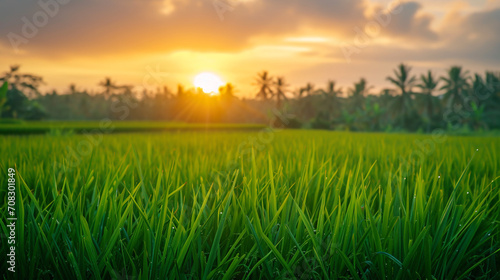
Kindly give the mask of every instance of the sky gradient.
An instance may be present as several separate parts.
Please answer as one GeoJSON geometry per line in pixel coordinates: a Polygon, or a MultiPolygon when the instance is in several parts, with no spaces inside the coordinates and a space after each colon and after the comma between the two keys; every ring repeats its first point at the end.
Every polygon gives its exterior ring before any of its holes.
{"type": "Polygon", "coordinates": [[[0,0],[0,71],[6,71],[9,65],[20,64],[24,72],[30,72],[43,76],[47,84],[43,89],[65,91],[70,83],[75,83],[79,89],[97,89],[97,84],[105,77],[111,77],[120,84],[135,84],[137,89],[165,85],[173,89],[178,82],[192,87],[194,75],[206,71],[217,73],[224,81],[235,83],[239,96],[253,96],[257,89],[252,85],[256,72],[267,70],[273,75],[284,76],[292,89],[310,82],[322,87],[329,80],[335,80],[344,88],[364,76],[377,90],[390,85],[384,80],[401,61],[413,66],[415,75],[431,69],[440,74],[451,65],[461,65],[472,72],[500,71],[500,0],[440,1],[328,0],[214,0],[195,1],[191,0],[46,0],[34,1],[0,0]]]}

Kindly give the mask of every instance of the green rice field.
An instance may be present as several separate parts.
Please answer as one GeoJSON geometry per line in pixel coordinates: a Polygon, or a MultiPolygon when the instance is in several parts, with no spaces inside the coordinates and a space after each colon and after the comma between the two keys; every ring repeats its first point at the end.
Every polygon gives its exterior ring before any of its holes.
{"type": "Polygon", "coordinates": [[[129,121],[116,121],[108,119],[104,119],[100,121],[22,121],[0,122],[0,135],[19,135],[42,134],[49,134],[54,135],[82,133],[83,134],[102,134],[142,132],[187,131],[219,130],[226,131],[258,130],[265,128],[265,125],[257,124],[231,124],[191,123],[153,122],[129,121]]]}
{"type": "MultiPolygon", "coordinates": [[[[259,128],[253,131],[206,131],[76,134],[0,135],[1,205],[1,253],[9,252],[8,206],[7,191],[9,167],[15,169],[15,248],[16,276],[20,279],[498,279],[500,275],[500,138],[486,137],[402,134],[360,133],[296,130],[277,131],[259,128]]],[[[1,269],[7,272],[8,264],[2,260],[1,269]]]]}

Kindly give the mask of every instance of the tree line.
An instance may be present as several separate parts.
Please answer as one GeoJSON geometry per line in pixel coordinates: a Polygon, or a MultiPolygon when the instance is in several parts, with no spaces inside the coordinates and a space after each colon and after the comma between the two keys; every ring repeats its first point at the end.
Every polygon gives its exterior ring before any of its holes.
{"type": "Polygon", "coordinates": [[[256,90],[255,98],[237,98],[237,90],[231,82],[220,88],[217,95],[208,95],[198,88],[186,88],[180,84],[175,91],[165,87],[137,92],[132,85],[120,85],[108,77],[99,83],[100,91],[88,91],[71,84],[65,92],[54,91],[42,94],[39,89],[44,82],[42,77],[31,74],[21,73],[18,66],[13,66],[0,77],[0,81],[6,82],[4,95],[0,93],[0,115],[4,121],[17,119],[36,120],[44,119],[59,120],[97,120],[108,118],[115,120],[158,120],[181,122],[209,122],[260,123],[272,121],[291,128],[312,128],[363,131],[431,131],[437,128],[451,129],[484,130],[500,128],[500,73],[488,71],[483,75],[477,73],[471,74],[459,66],[451,66],[443,77],[438,77],[431,70],[418,76],[412,73],[412,67],[401,63],[386,79],[391,86],[375,93],[364,77],[346,89],[338,87],[336,81],[329,81],[324,88],[309,83],[295,90],[291,89],[284,77],[273,77],[266,71],[257,74],[254,85],[256,90]]]}

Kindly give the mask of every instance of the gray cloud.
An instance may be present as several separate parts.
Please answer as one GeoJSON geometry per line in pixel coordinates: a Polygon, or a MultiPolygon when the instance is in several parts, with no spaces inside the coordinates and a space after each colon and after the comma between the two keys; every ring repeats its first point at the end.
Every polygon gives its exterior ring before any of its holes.
{"type": "MultiPolygon", "coordinates": [[[[382,35],[388,35],[392,37],[397,37],[406,39],[421,40],[429,41],[438,39],[438,35],[431,29],[430,25],[433,19],[432,16],[418,13],[423,9],[422,5],[416,2],[405,2],[393,10],[399,11],[396,13],[392,13],[389,23],[382,30],[382,35]]],[[[376,13],[382,13],[381,9],[379,8],[376,13]]]]}
{"type": "MultiPolygon", "coordinates": [[[[53,55],[66,54],[87,55],[125,52],[133,50],[150,51],[168,51],[181,49],[230,51],[240,49],[248,45],[250,39],[255,36],[283,34],[295,31],[304,24],[329,28],[339,32],[363,19],[363,9],[362,0],[323,1],[319,0],[309,1],[291,0],[244,2],[233,6],[231,10],[224,13],[224,20],[221,21],[212,1],[173,1],[175,10],[167,15],[160,12],[163,8],[163,1],[111,0],[90,0],[84,1],[72,0],[67,4],[60,7],[60,11],[49,21],[29,43],[22,47],[34,53],[53,55]]],[[[21,34],[23,23],[22,18],[26,17],[31,20],[34,13],[42,9],[33,2],[24,2],[13,0],[6,0],[5,6],[0,11],[0,16],[6,24],[0,26],[0,39],[5,45],[9,44],[6,36],[10,32],[21,34]]]]}
{"type": "MultiPolygon", "coordinates": [[[[70,0],[48,22],[28,44],[20,46],[34,56],[52,57],[57,56],[86,56],[91,57],[140,52],[159,52],[166,53],[177,50],[236,52],[251,46],[253,37],[262,35],[275,36],[290,35],[305,26],[315,30],[320,30],[332,37],[349,38],[355,37],[354,26],[362,27],[373,18],[363,16],[366,8],[363,0],[272,0],[257,0],[233,5],[221,21],[212,0],[171,0],[175,10],[169,14],[161,13],[165,0],[70,0]]],[[[431,27],[433,17],[422,12],[426,8],[416,2],[404,2],[399,13],[391,15],[390,23],[381,29],[380,35],[415,45],[413,49],[404,48],[397,44],[389,45],[369,45],[354,56],[354,60],[370,62],[385,61],[396,63],[402,61],[471,61],[488,65],[500,62],[500,9],[473,13],[453,22],[445,22],[444,27],[436,32],[431,27]]],[[[41,10],[36,1],[1,0],[0,17],[0,44],[6,47],[11,46],[6,36],[10,32],[21,33],[22,18],[26,17],[31,20],[33,15],[41,10]]],[[[341,50],[334,45],[316,46],[306,55],[322,57],[326,53],[336,58],[343,57],[341,50]]],[[[41,0],[45,2],[56,0],[41,0]]]]}
{"type": "MultiPolygon", "coordinates": [[[[406,19],[398,18],[405,13],[405,8],[387,25],[386,30],[381,32],[380,36],[387,36],[388,31],[392,39],[399,37],[404,46],[398,43],[390,44],[370,44],[358,49],[349,55],[352,61],[359,62],[379,63],[389,61],[395,64],[404,61],[409,61],[425,63],[432,65],[440,64],[445,65],[450,63],[463,64],[483,65],[489,69],[497,68],[500,61],[500,37],[498,31],[500,27],[500,9],[486,10],[473,13],[460,17],[449,17],[438,31],[433,31],[429,28],[430,24],[430,18],[426,17],[418,19],[417,15],[418,5],[414,5],[408,2],[406,12],[406,19]]],[[[329,57],[335,58],[343,56],[342,49],[338,47],[331,51],[329,57]]]]}

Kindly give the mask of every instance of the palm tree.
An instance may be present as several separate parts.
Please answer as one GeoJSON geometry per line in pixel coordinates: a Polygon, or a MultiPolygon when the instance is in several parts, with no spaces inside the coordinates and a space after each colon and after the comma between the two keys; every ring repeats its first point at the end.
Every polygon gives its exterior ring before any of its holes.
{"type": "Polygon", "coordinates": [[[364,104],[364,99],[372,87],[368,87],[366,79],[362,78],[361,78],[359,82],[355,83],[353,87],[348,90],[349,94],[349,97],[351,101],[351,112],[353,112],[359,109],[363,110],[364,104]]]}
{"type": "Polygon", "coordinates": [[[394,72],[395,78],[389,76],[385,79],[387,79],[397,87],[401,94],[401,95],[395,97],[391,110],[398,120],[396,121],[402,126],[406,128],[410,127],[410,122],[416,115],[415,110],[413,105],[412,94],[412,88],[416,80],[416,77],[410,75],[411,67],[403,63],[402,62],[394,72]]]}
{"type": "Polygon", "coordinates": [[[394,90],[386,88],[385,88],[381,90],[380,93],[378,97],[380,102],[379,102],[382,106],[389,107],[391,100],[392,102],[393,96],[393,92],[394,90]]]}
{"type": "Polygon", "coordinates": [[[178,98],[183,97],[186,95],[186,92],[183,85],[182,84],[178,84],[177,87],[176,97],[178,98]]]}
{"type": "Polygon", "coordinates": [[[416,76],[410,76],[411,67],[403,63],[402,62],[394,72],[395,78],[389,77],[387,77],[387,81],[388,80],[395,85],[396,85],[403,95],[411,94],[411,89],[414,84],[416,80],[416,76]]]}
{"type": "Polygon", "coordinates": [[[0,78],[0,84],[7,82],[7,90],[3,99],[3,110],[2,114],[6,117],[13,118],[39,119],[46,115],[44,111],[36,101],[35,99],[39,99],[41,95],[38,89],[43,83],[43,78],[32,74],[26,74],[19,71],[20,66],[16,65],[10,66],[9,71],[3,73],[3,74],[0,78]]]}
{"type": "Polygon", "coordinates": [[[257,98],[261,98],[263,100],[267,100],[272,94],[271,88],[273,81],[272,77],[270,77],[267,71],[262,71],[264,72],[258,73],[256,80],[256,84],[259,88],[259,91],[256,96],[257,98]]]}
{"type": "Polygon", "coordinates": [[[336,82],[334,81],[329,81],[327,85],[327,89],[325,90],[321,89],[320,92],[321,92],[325,95],[330,96],[336,96],[336,97],[340,94],[342,94],[342,88],[336,88],[336,82]]]}
{"type": "Polygon", "coordinates": [[[500,102],[500,73],[495,73],[487,70],[484,84],[484,88],[483,92],[474,94],[479,98],[478,99],[491,101],[491,105],[500,105],[500,104],[496,104],[500,102]]]}
{"type": "Polygon", "coordinates": [[[40,93],[38,89],[40,85],[44,83],[42,77],[30,74],[25,74],[19,72],[20,66],[18,65],[11,65],[9,71],[3,73],[5,74],[0,78],[0,83],[4,82],[8,82],[9,90],[18,91],[20,94],[32,99],[40,96],[40,93]]]}
{"type": "Polygon", "coordinates": [[[442,77],[441,80],[443,80],[445,84],[439,89],[445,90],[444,99],[447,103],[447,106],[450,107],[459,105],[463,105],[463,99],[469,87],[468,79],[469,79],[468,71],[463,71],[462,66],[453,66],[448,70],[447,77],[442,77]]]}
{"type": "Polygon", "coordinates": [[[491,91],[495,93],[493,94],[499,94],[500,92],[500,72],[494,73],[496,72],[487,71],[486,74],[486,84],[491,91]]]}
{"type": "Polygon", "coordinates": [[[310,96],[314,94],[315,92],[315,88],[314,84],[310,83],[307,83],[305,87],[301,88],[299,92],[299,97],[302,97],[303,94],[306,93],[306,96],[310,96]]]}
{"type": "Polygon", "coordinates": [[[229,99],[234,98],[235,87],[234,86],[232,83],[227,83],[226,85],[219,87],[219,95],[224,98],[229,99]]]}
{"type": "Polygon", "coordinates": [[[98,84],[106,90],[104,92],[106,97],[108,97],[112,94],[114,90],[118,88],[118,86],[108,77],[106,77],[105,80],[102,81],[98,84]]]}
{"type": "Polygon", "coordinates": [[[484,115],[487,122],[489,126],[496,127],[500,127],[500,72],[496,72],[486,71],[485,85],[485,89],[482,94],[476,94],[477,98],[483,101],[486,106],[484,115]]]}
{"type": "Polygon", "coordinates": [[[326,90],[324,89],[320,89],[319,92],[321,92],[326,99],[326,102],[325,102],[327,118],[330,122],[338,112],[339,106],[340,105],[339,98],[338,96],[342,94],[342,89],[340,88],[336,88],[336,82],[334,81],[329,81],[326,90]]]}
{"type": "Polygon", "coordinates": [[[285,81],[283,77],[278,77],[276,80],[275,84],[274,82],[275,89],[274,94],[276,97],[277,103],[277,107],[278,109],[281,108],[282,103],[281,105],[283,99],[286,99],[286,97],[285,93],[287,89],[288,86],[285,81]]]}
{"type": "Polygon", "coordinates": [[[316,115],[316,110],[314,94],[316,92],[315,87],[312,83],[307,83],[306,86],[302,87],[298,90],[297,100],[295,102],[298,113],[303,119],[310,119],[316,115]],[[305,97],[304,95],[305,92],[305,97]]]}
{"type": "Polygon", "coordinates": [[[420,100],[420,104],[423,109],[423,115],[425,116],[427,124],[427,131],[430,131],[430,127],[432,120],[434,120],[439,110],[439,105],[435,97],[432,95],[436,88],[439,83],[439,80],[436,80],[431,71],[429,69],[427,75],[421,75],[420,82],[417,86],[422,90],[422,94],[420,100]]]}
{"type": "Polygon", "coordinates": [[[76,93],[77,92],[76,85],[74,84],[70,84],[69,87],[69,91],[71,95],[72,93],[72,95],[76,93]]]}
{"type": "Polygon", "coordinates": [[[173,95],[169,88],[166,86],[162,86],[164,87],[158,87],[156,91],[156,95],[154,96],[161,96],[161,98],[169,99],[167,98],[169,98],[173,95]]]}

